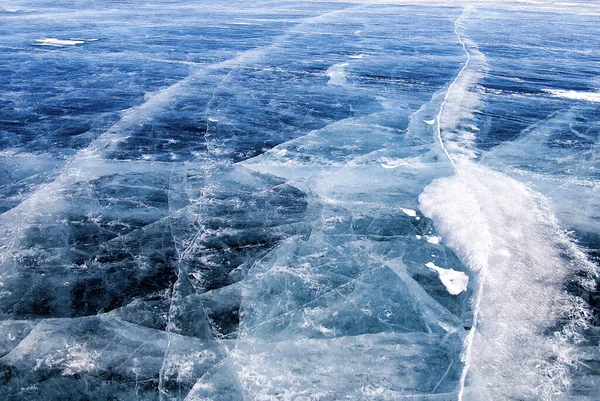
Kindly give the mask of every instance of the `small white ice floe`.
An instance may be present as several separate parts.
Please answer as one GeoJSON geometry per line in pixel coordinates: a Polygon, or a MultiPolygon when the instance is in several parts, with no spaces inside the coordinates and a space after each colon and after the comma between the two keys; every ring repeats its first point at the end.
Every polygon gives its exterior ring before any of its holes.
{"type": "Polygon", "coordinates": [[[97,41],[99,39],[93,38],[88,39],[82,38],[71,38],[67,39],[49,38],[43,38],[41,39],[36,39],[33,45],[40,46],[51,46],[56,47],[71,46],[80,45],[89,42],[97,41]]]}
{"type": "Polygon", "coordinates": [[[86,42],[82,40],[76,40],[66,39],[66,40],[54,38],[45,38],[41,39],[36,39],[34,45],[41,46],[53,46],[57,47],[78,45],[86,42]]]}
{"type": "Polygon", "coordinates": [[[427,242],[433,244],[438,244],[440,243],[442,238],[439,236],[427,236],[427,242]]]}
{"type": "Polygon", "coordinates": [[[349,56],[349,58],[354,59],[360,59],[364,58],[364,54],[360,54],[356,55],[353,55],[349,56]]]}
{"type": "Polygon", "coordinates": [[[416,217],[417,215],[415,210],[405,208],[401,208],[402,212],[411,217],[416,217]]]}
{"type": "Polygon", "coordinates": [[[422,121],[429,125],[433,125],[434,124],[436,120],[434,119],[430,120],[424,120],[422,121]]]}
{"type": "Polygon", "coordinates": [[[438,272],[440,280],[444,285],[450,294],[457,295],[466,290],[468,285],[469,279],[465,273],[451,269],[446,269],[436,266],[433,262],[429,262],[424,265],[427,267],[438,272]]]}

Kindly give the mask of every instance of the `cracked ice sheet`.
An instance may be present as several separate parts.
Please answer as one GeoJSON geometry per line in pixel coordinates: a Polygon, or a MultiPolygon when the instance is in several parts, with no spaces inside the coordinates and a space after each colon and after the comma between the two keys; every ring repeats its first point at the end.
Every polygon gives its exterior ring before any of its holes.
{"type": "Polygon", "coordinates": [[[424,397],[434,389],[441,393],[453,390],[452,381],[456,379],[456,371],[449,369],[455,361],[452,341],[440,347],[445,342],[443,335],[416,333],[381,333],[334,338],[323,340],[307,339],[279,342],[275,344],[239,341],[232,359],[237,366],[241,382],[255,400],[306,398],[311,399],[377,399],[381,400],[426,399],[444,400],[452,398],[447,395],[424,397]],[[423,398],[414,397],[420,394],[423,398]]]}
{"type": "MultiPolygon", "coordinates": [[[[242,3],[189,5],[152,4],[107,10],[102,5],[71,9],[33,3],[38,12],[7,11],[46,32],[20,32],[18,19],[11,19],[14,74],[11,83],[21,92],[10,92],[8,126],[27,121],[20,136],[6,136],[1,194],[10,198],[2,217],[2,315],[2,366],[10,398],[39,398],[58,382],[64,397],[117,394],[148,399],[266,399],[307,396],[389,399],[457,399],[462,339],[471,323],[469,302],[472,290],[451,297],[429,262],[444,269],[465,269],[455,255],[439,240],[430,220],[417,211],[416,198],[427,183],[451,172],[432,139],[445,87],[454,77],[464,59],[451,23],[461,10],[416,7],[370,6],[341,11],[347,4],[270,4],[268,9],[242,3]],[[44,48],[31,46],[40,37],[100,39],[75,46],[44,48]],[[76,23],[77,35],[67,31],[65,20],[76,23]],[[115,21],[136,22],[114,27],[115,21]],[[52,79],[38,72],[53,71],[52,79]],[[86,24],[92,15],[97,27],[86,24]]],[[[459,115],[473,116],[473,110],[458,106],[459,115]]]]}
{"type": "Polygon", "coordinates": [[[48,319],[37,324],[20,343],[0,360],[10,376],[3,388],[3,394],[14,399],[38,398],[53,394],[55,388],[68,387],[72,396],[88,398],[90,389],[94,389],[96,400],[113,396],[122,397],[130,394],[147,399],[154,399],[156,395],[153,389],[157,372],[163,370],[165,388],[185,393],[191,389],[196,380],[225,357],[225,349],[217,342],[166,333],[160,330],[154,330],[107,317],[100,316],[72,319],[48,319]],[[169,346],[168,360],[164,360],[165,350],[169,346]],[[106,374],[112,375],[112,380],[107,380],[106,374]],[[128,383],[134,384],[134,389],[129,388],[128,383]]]}
{"type": "MultiPolygon", "coordinates": [[[[574,350],[558,347],[553,337],[565,338],[560,334],[539,337],[536,330],[543,331],[557,323],[559,305],[565,303],[572,311],[574,324],[578,326],[579,312],[584,320],[590,312],[579,311],[578,306],[566,301],[561,288],[573,272],[569,264],[582,269],[584,284],[588,273],[593,286],[593,267],[586,257],[567,245],[568,240],[560,234],[560,229],[550,223],[554,221],[553,213],[534,203],[545,201],[533,192],[531,198],[515,196],[524,187],[501,176],[494,178],[479,178],[479,182],[490,182],[483,191],[472,176],[483,177],[491,172],[473,166],[464,168],[467,173],[461,173],[462,180],[470,183],[452,195],[448,215],[443,218],[435,215],[436,223],[446,231],[444,236],[467,264],[478,257],[479,250],[472,248],[486,242],[483,226],[477,222],[463,223],[476,214],[476,209],[482,209],[486,222],[494,224],[492,251],[502,256],[488,258],[494,266],[491,275],[489,288],[485,287],[484,298],[504,297],[506,302],[485,299],[483,309],[487,322],[480,330],[483,338],[475,337],[473,353],[474,366],[467,382],[466,396],[488,399],[494,395],[498,397],[538,396],[549,398],[552,391],[566,391],[565,384],[570,373],[580,383],[584,380],[574,371],[563,375],[565,356],[574,350]],[[544,215],[544,219],[531,221],[520,217],[519,230],[530,233],[526,241],[513,243],[510,251],[501,245],[508,241],[502,237],[502,219],[516,221],[519,214],[544,215]],[[500,276],[511,276],[497,272],[514,265],[505,265],[501,258],[516,257],[523,266],[518,269],[524,273],[533,268],[533,272],[526,273],[516,282],[504,283],[500,276]],[[474,192],[482,206],[469,211],[458,212],[463,201],[462,193],[474,192]],[[512,345],[513,327],[519,334],[520,341],[529,341],[526,359],[518,346],[512,345]],[[510,329],[502,336],[505,342],[498,342],[493,336],[502,330],[493,328],[494,323],[510,329]],[[454,239],[463,235],[476,235],[466,242],[472,245],[466,249],[454,239]],[[512,317],[505,320],[504,314],[493,312],[494,307],[507,308],[506,313],[512,317]],[[527,301],[527,297],[536,292],[544,302],[527,301]],[[500,194],[507,194],[508,207],[496,200],[500,194]],[[495,193],[494,202],[487,201],[486,190],[495,193]],[[534,277],[535,281],[523,286],[524,277],[534,277]],[[538,367],[542,367],[551,373],[538,375],[538,367]],[[444,229],[448,221],[454,222],[451,230],[444,229]],[[517,292],[521,302],[511,303],[517,292]],[[497,181],[507,185],[503,188],[495,188],[497,181]],[[548,262],[540,262],[542,253],[548,257],[548,262]],[[558,256],[563,247],[569,248],[562,256],[558,256]],[[504,371],[497,376],[493,371],[504,371]],[[489,205],[495,202],[495,206],[490,209],[489,205]],[[541,287],[538,281],[544,281],[541,287]]],[[[422,153],[431,150],[426,144],[418,142],[419,135],[429,132],[420,122],[430,125],[440,104],[440,91],[418,111],[410,115],[409,135],[400,135],[402,145],[385,144],[385,135],[379,135],[375,138],[357,139],[355,148],[349,147],[352,129],[368,121],[372,124],[378,119],[385,120],[385,111],[373,114],[365,118],[344,121],[285,144],[246,163],[250,168],[284,176],[309,188],[329,206],[343,208],[356,213],[377,210],[381,212],[396,205],[398,212],[411,206],[406,199],[400,200],[403,192],[419,191],[417,183],[426,182],[426,170],[435,175],[427,162],[438,159],[439,155],[422,153]],[[372,165],[376,162],[391,173],[382,172],[372,165]],[[398,177],[407,177],[413,174],[413,180],[399,181],[398,177]],[[393,188],[398,181],[407,186],[393,188]],[[420,157],[414,157],[416,150],[422,152],[420,157]],[[399,197],[395,203],[391,202],[392,196],[399,197]]],[[[529,146],[522,148],[505,143],[498,150],[499,156],[483,154],[484,164],[490,161],[499,167],[503,161],[511,161],[512,151],[525,159],[523,164],[528,168],[544,168],[551,181],[557,182],[555,187],[546,186],[550,195],[554,195],[557,208],[567,224],[587,225],[586,229],[596,233],[594,185],[583,194],[575,185],[584,186],[587,174],[595,177],[595,164],[597,150],[593,118],[593,106],[582,105],[565,117],[567,124],[561,124],[562,115],[541,126],[540,133],[546,135],[550,127],[558,132],[550,134],[546,149],[541,152],[532,152],[529,146]],[[577,207],[570,205],[582,200],[587,213],[576,213],[577,207]],[[541,159],[556,154],[558,167],[541,159]],[[586,148],[587,152],[583,155],[573,151],[573,146],[586,148]],[[562,184],[560,175],[563,162],[566,175],[562,184]],[[562,196],[567,191],[568,199],[562,196]],[[563,133],[570,130],[571,134],[563,133]]],[[[492,109],[488,115],[478,94],[469,88],[486,77],[481,71],[496,67],[493,55],[488,61],[472,41],[466,41],[465,51],[472,52],[471,70],[467,69],[464,76],[457,77],[455,89],[444,99],[449,101],[455,120],[444,119],[444,130],[465,129],[472,131],[461,144],[461,135],[443,133],[443,137],[452,156],[463,154],[475,156],[465,145],[471,147],[476,140],[485,149],[490,131],[478,135],[479,129],[472,121],[484,117],[488,119],[495,117],[492,109]]],[[[423,211],[443,207],[451,191],[446,187],[441,189],[435,198],[423,204],[423,211]]],[[[348,84],[347,66],[337,65],[334,71],[335,83],[339,86],[348,84]]],[[[574,72],[556,76],[558,80],[585,80],[586,75],[574,72]]],[[[534,174],[524,173],[520,179],[524,181],[542,180],[534,174]]],[[[330,226],[332,222],[343,223],[344,218],[323,219],[323,227],[330,226]]],[[[289,315],[282,316],[277,324],[294,326],[294,320],[288,321],[289,315]]],[[[587,340],[592,344],[597,344],[597,336],[592,329],[587,340]]],[[[521,84],[529,90],[535,86],[535,80],[521,84]]],[[[520,23],[528,17],[520,14],[517,21],[506,24],[520,23]]],[[[588,243],[597,248],[593,233],[588,243]]],[[[520,97],[510,94],[507,98],[513,102],[520,97]]],[[[574,100],[589,101],[589,97],[579,96],[574,100]]],[[[373,129],[378,133],[383,123],[379,122],[373,129]]],[[[526,138],[530,128],[526,126],[522,136],[526,138]]],[[[547,98],[531,100],[543,104],[547,98]]],[[[587,18],[573,17],[586,24],[587,18]]],[[[468,277],[458,272],[463,283],[468,277]]],[[[476,26],[477,17],[468,22],[476,26]]],[[[574,85],[574,82],[560,82],[565,85],[574,85]]],[[[421,233],[416,233],[415,238],[422,239],[421,233]]],[[[580,238],[588,240],[584,231],[580,238]]],[[[325,332],[330,328],[326,326],[320,329],[325,332]]],[[[518,145],[529,145],[525,140],[518,145]]],[[[567,64],[566,69],[577,68],[567,64]]],[[[384,109],[390,103],[382,102],[384,109]]],[[[536,128],[539,118],[531,127],[536,128]]],[[[548,61],[541,58],[540,65],[548,61]]],[[[571,19],[563,16],[555,19],[571,19]]],[[[431,240],[434,246],[439,240],[431,240]]],[[[472,270],[478,270],[475,262],[472,270]]],[[[583,49],[581,54],[590,54],[583,49]]],[[[595,93],[593,88],[586,93],[595,93]]],[[[584,353],[582,348],[575,352],[584,353]]],[[[432,239],[438,236],[427,235],[432,239]]],[[[503,135],[496,131],[499,138],[503,135]]],[[[584,388],[592,388],[593,384],[584,388]]]]}

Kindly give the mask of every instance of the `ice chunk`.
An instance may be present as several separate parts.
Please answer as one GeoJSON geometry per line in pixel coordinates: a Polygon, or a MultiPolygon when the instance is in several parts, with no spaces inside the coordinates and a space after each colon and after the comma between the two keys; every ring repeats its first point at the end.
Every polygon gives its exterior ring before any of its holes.
{"type": "Polygon", "coordinates": [[[433,244],[439,244],[442,238],[439,236],[427,236],[427,242],[433,244]]]}
{"type": "Polygon", "coordinates": [[[412,209],[402,208],[402,212],[411,217],[415,217],[417,216],[416,211],[412,209]]]}
{"type": "Polygon", "coordinates": [[[467,275],[463,272],[456,271],[452,269],[446,269],[436,266],[433,262],[429,262],[424,264],[429,268],[438,272],[440,279],[447,289],[450,294],[455,295],[467,290],[469,279],[467,275]]]}
{"type": "Polygon", "coordinates": [[[85,43],[85,40],[66,39],[48,38],[44,38],[42,39],[36,39],[34,45],[43,46],[54,46],[56,47],[77,45],[85,43]]]}

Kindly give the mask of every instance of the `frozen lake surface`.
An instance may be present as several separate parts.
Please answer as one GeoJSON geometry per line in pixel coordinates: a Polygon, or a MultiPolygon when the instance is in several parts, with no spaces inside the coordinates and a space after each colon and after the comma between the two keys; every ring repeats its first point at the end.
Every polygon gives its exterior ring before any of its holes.
{"type": "Polygon", "coordinates": [[[0,2],[0,395],[7,400],[423,400],[598,400],[600,396],[600,293],[597,272],[600,259],[600,3],[535,2],[315,1],[191,1],[123,2],[30,0],[0,2]]]}

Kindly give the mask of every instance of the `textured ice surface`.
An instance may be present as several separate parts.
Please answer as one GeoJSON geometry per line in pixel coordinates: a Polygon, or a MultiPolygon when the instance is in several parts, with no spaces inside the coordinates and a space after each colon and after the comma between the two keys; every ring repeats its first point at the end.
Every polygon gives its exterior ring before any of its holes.
{"type": "Polygon", "coordinates": [[[358,1],[342,2],[157,2],[131,3],[14,1],[0,6],[0,241],[0,395],[10,400],[504,400],[597,399],[600,392],[599,301],[596,267],[600,251],[598,64],[600,25],[598,4],[554,2],[492,2],[358,1]]]}

